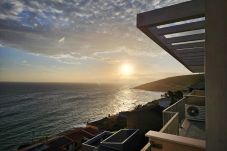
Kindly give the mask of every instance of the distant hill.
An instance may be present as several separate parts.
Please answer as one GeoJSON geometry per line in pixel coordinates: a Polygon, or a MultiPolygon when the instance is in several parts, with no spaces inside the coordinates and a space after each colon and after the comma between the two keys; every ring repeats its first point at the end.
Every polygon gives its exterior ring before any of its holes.
{"type": "Polygon", "coordinates": [[[192,75],[186,75],[171,77],[167,78],[152,82],[148,83],[135,87],[135,89],[139,89],[151,91],[156,91],[165,92],[169,90],[172,91],[182,90],[187,88],[191,86],[195,86],[198,83],[203,83],[204,85],[204,74],[196,74],[192,75]]]}

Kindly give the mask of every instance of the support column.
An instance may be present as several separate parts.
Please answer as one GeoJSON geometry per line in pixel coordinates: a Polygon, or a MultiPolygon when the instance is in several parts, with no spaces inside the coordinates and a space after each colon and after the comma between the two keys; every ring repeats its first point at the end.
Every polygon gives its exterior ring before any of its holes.
{"type": "Polygon", "coordinates": [[[206,145],[208,151],[227,151],[227,0],[207,0],[206,3],[206,53],[205,70],[206,76],[205,74],[206,82],[206,112],[207,140],[206,145]]]}

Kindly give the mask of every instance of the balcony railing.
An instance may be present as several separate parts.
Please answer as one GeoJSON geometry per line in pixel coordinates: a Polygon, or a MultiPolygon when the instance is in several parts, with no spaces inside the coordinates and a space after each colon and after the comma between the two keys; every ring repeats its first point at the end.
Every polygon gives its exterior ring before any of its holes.
{"type": "Polygon", "coordinates": [[[183,121],[185,118],[185,103],[189,101],[193,101],[195,102],[205,98],[202,96],[189,95],[178,101],[167,108],[163,111],[163,128],[158,132],[153,131],[149,131],[145,136],[149,137],[149,143],[140,151],[167,151],[170,147],[172,150],[199,151],[204,151],[205,149],[205,141],[203,140],[192,138],[182,136],[178,136],[179,134],[179,130],[183,121]]]}
{"type": "Polygon", "coordinates": [[[187,98],[183,98],[170,106],[163,111],[163,127],[160,131],[160,132],[172,134],[177,135],[179,134],[179,126],[181,122],[185,117],[185,102],[187,98]]]}
{"type": "Polygon", "coordinates": [[[186,137],[180,136],[164,133],[153,131],[149,131],[146,135],[148,138],[149,136],[149,142],[150,146],[148,149],[150,150],[144,150],[147,151],[167,151],[171,150],[176,151],[205,151],[205,148],[206,144],[204,140],[202,140],[186,137]]]}
{"type": "Polygon", "coordinates": [[[165,133],[167,133],[177,135],[179,134],[179,113],[170,113],[166,115],[172,116],[170,119],[163,127],[160,131],[160,132],[165,133]]]}

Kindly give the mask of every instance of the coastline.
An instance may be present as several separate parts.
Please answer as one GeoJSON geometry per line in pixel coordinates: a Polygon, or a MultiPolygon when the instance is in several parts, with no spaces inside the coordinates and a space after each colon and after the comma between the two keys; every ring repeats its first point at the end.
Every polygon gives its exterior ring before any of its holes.
{"type": "MultiPolygon", "coordinates": [[[[133,110],[127,111],[123,111],[111,116],[102,118],[102,119],[91,122],[88,122],[87,125],[97,126],[100,130],[108,130],[113,131],[117,129],[115,127],[123,128],[127,127],[127,116],[134,113],[137,114],[138,112],[142,112],[146,113],[148,111],[152,112],[152,114],[157,114],[157,117],[157,118],[162,119],[162,116],[159,115],[165,107],[166,107],[171,104],[171,99],[168,97],[163,96],[160,99],[154,100],[143,105],[139,105],[134,108],[133,110]],[[116,125],[119,121],[120,124],[116,126],[116,125]],[[125,121],[123,120],[125,117],[125,121]],[[113,122],[114,120],[115,118],[115,122],[113,122]]],[[[200,87],[204,88],[204,74],[194,74],[190,75],[184,75],[180,76],[170,77],[163,79],[140,85],[132,88],[133,89],[135,89],[147,91],[163,92],[172,91],[183,91],[187,92],[189,88],[196,89],[200,89],[200,87]]],[[[153,130],[158,129],[160,124],[157,124],[153,130]]],[[[143,116],[147,116],[144,113],[143,116]]]]}
{"type": "MultiPolygon", "coordinates": [[[[106,117],[80,125],[77,125],[80,127],[75,127],[71,129],[62,132],[58,134],[52,138],[46,138],[46,140],[39,140],[25,146],[25,148],[38,143],[47,143],[57,137],[73,136],[76,137],[74,141],[80,139],[79,143],[81,146],[84,141],[82,138],[82,135],[77,132],[82,133],[87,132],[83,135],[85,135],[89,134],[89,137],[94,137],[98,133],[105,131],[115,132],[121,129],[140,129],[140,134],[144,136],[145,133],[149,130],[159,131],[162,127],[162,111],[171,104],[174,99],[181,99],[174,96],[176,92],[172,92],[173,96],[168,95],[168,93],[162,94],[160,99],[156,99],[149,102],[143,105],[138,105],[131,110],[127,111],[122,111],[116,114],[106,116],[106,117]],[[92,133],[85,131],[88,129],[90,129],[95,132],[94,136],[92,133]],[[76,136],[80,136],[78,139],[76,136]]],[[[203,75],[196,75],[196,78],[194,77],[195,75],[187,75],[189,76],[172,77],[142,85],[132,88],[133,89],[138,89],[148,91],[165,92],[166,86],[170,82],[177,83],[176,79],[180,79],[180,81],[187,79],[190,79],[185,83],[188,83],[180,86],[184,89],[177,89],[180,90],[185,90],[194,85],[199,82],[203,81],[203,75]],[[159,82],[161,83],[159,87],[155,88],[162,88],[162,91],[160,91],[157,89],[145,89],[147,85],[155,87],[159,82]],[[162,83],[168,81],[166,85],[162,83]]],[[[173,88],[179,87],[179,85],[175,85],[177,86],[173,88]]],[[[23,145],[20,146],[24,147],[23,145]]],[[[183,97],[183,92],[182,95],[183,97]]]]}
{"type": "MultiPolygon", "coordinates": [[[[127,125],[127,116],[130,116],[130,114],[134,114],[137,115],[142,113],[143,114],[148,114],[151,110],[151,114],[155,113],[155,112],[160,114],[160,116],[156,117],[152,117],[155,122],[154,118],[157,118],[157,120],[162,121],[162,117],[160,113],[161,113],[164,108],[160,108],[160,107],[158,102],[164,98],[159,98],[161,99],[154,100],[143,105],[139,105],[134,108],[134,109],[127,111],[122,111],[116,114],[107,116],[107,117],[83,124],[78,125],[78,128],[76,125],[75,127],[62,132],[54,136],[42,138],[38,140],[34,140],[34,142],[30,143],[23,144],[18,147],[18,150],[26,148],[30,146],[35,146],[35,145],[44,143],[55,139],[55,138],[68,136],[69,135],[76,135],[80,136],[81,134],[78,133],[85,132],[88,130],[92,131],[96,131],[94,136],[104,131],[110,131],[112,132],[120,130],[118,129],[123,129],[128,128],[127,125]]],[[[157,127],[159,128],[153,128],[153,130],[157,130],[161,128],[160,121],[159,124],[154,126],[155,127],[159,126],[157,127]]],[[[94,133],[88,132],[89,134],[93,134],[94,133]]]]}

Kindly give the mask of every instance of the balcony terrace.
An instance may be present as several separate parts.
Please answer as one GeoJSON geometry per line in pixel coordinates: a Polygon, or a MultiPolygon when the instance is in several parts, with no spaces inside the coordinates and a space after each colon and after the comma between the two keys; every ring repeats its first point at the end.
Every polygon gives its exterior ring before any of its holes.
{"type": "MultiPolygon", "coordinates": [[[[206,33],[207,31],[207,25],[206,27],[207,19],[205,14],[206,0],[193,0],[189,1],[141,13],[137,15],[137,27],[157,44],[181,63],[192,72],[197,73],[205,73],[205,63],[207,60],[205,53],[207,52],[206,47],[210,42],[206,43],[207,37],[206,33]]],[[[207,139],[205,133],[205,97],[203,96],[204,92],[195,92],[183,98],[163,111],[163,127],[160,132],[150,131],[145,135],[149,138],[149,143],[141,151],[170,150],[178,151],[197,150],[205,150],[206,143],[204,139],[207,139]]],[[[216,142],[218,140],[212,140],[216,142]]]]}
{"type": "MultiPolygon", "coordinates": [[[[146,135],[149,139],[149,143],[140,151],[142,151],[169,150],[169,146],[170,147],[174,150],[190,150],[194,151],[199,150],[205,150],[205,141],[204,141],[206,137],[205,134],[205,121],[203,120],[193,120],[187,119],[185,108],[185,104],[195,105],[199,105],[204,106],[205,104],[205,97],[200,95],[200,96],[193,95],[199,92],[194,92],[189,95],[185,96],[184,98],[173,104],[167,108],[163,111],[163,125],[162,129],[158,132],[153,131],[149,131],[146,135]]],[[[199,94],[200,94],[204,93],[200,91],[199,94]]]]}
{"type": "Polygon", "coordinates": [[[191,95],[187,96],[170,106],[163,111],[163,128],[159,131],[161,132],[178,135],[201,139],[205,139],[205,123],[204,121],[188,120],[185,116],[185,104],[197,105],[201,105],[204,106],[205,104],[205,98],[204,96],[200,96],[191,95]]]}

